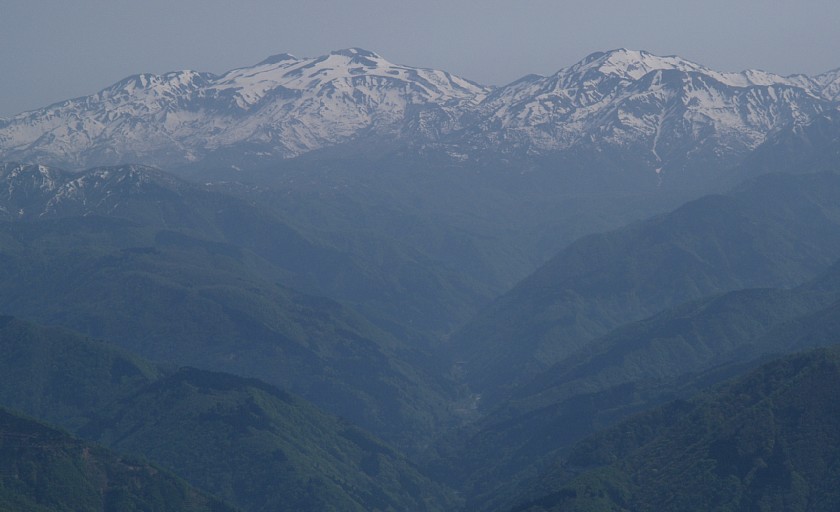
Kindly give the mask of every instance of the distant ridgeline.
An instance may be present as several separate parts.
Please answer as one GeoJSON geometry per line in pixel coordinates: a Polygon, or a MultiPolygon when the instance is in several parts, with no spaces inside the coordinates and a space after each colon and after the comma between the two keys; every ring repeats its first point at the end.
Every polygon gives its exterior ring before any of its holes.
{"type": "Polygon", "coordinates": [[[338,155],[379,159],[383,155],[412,154],[414,158],[444,160],[449,164],[492,166],[500,159],[529,160],[523,168],[546,165],[561,174],[591,176],[605,172],[611,181],[655,183],[713,183],[720,175],[715,169],[733,165],[772,134],[786,127],[804,125],[836,110],[840,93],[840,72],[786,76],[752,70],[736,73],[719,72],[675,56],[661,57],[646,52],[622,49],[596,53],[550,76],[529,75],[502,87],[486,87],[442,71],[393,64],[375,53],[360,49],[345,49],[315,58],[298,58],[285,53],[220,75],[190,71],[135,75],[93,94],[0,120],[0,159],[44,163],[75,169],[129,163],[142,163],[170,168],[186,167],[252,169],[307,154],[327,160],[338,155]]]}

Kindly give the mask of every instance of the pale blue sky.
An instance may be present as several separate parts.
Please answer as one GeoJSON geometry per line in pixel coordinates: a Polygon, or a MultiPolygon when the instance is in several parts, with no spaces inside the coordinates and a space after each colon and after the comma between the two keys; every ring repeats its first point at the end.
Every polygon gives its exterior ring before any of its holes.
{"type": "Polygon", "coordinates": [[[660,0],[589,0],[585,1],[509,0],[462,1],[458,0],[319,0],[293,1],[241,0],[237,2],[214,0],[0,0],[0,118],[76,96],[91,94],[130,74],[185,69],[218,72],[255,63],[272,54],[286,52],[301,56],[317,56],[335,49],[357,46],[369,49],[396,63],[443,69],[482,83],[501,85],[529,73],[550,74],[596,51],[622,47],[648,50],[661,55],[677,54],[713,68],[730,71],[758,68],[785,74],[798,72],[815,73],[840,67],[840,0],[711,0],[691,2],[660,0]]]}

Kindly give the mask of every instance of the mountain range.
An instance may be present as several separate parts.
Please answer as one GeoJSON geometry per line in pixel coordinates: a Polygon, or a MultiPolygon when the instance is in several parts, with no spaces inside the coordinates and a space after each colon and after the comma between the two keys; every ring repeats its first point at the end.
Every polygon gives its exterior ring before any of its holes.
{"type": "Polygon", "coordinates": [[[781,359],[792,352],[836,345],[840,308],[840,71],[787,77],[759,71],[719,72],[687,60],[624,49],[596,53],[550,76],[529,75],[502,87],[484,86],[442,71],[396,65],[357,47],[311,59],[283,54],[219,75],[189,71],[136,75],[94,94],[0,120],[0,409],[0,507],[33,511],[80,510],[322,510],[635,510],[640,509],[821,510],[834,508],[835,408],[829,400],[837,378],[837,348],[781,359]]]}
{"type": "Polygon", "coordinates": [[[840,72],[786,76],[752,70],[737,73],[717,71],[675,56],[661,57],[646,52],[622,49],[596,53],[550,76],[529,75],[503,87],[484,86],[446,72],[394,64],[375,53],[353,47],[316,58],[299,58],[286,54],[272,56],[254,66],[236,69],[219,75],[192,71],[133,75],[97,93],[0,120],[0,159],[51,164],[73,169],[138,162],[170,168],[224,162],[235,168],[259,165],[353,144],[353,151],[370,152],[379,147],[402,148],[417,154],[435,154],[454,162],[487,160],[491,154],[522,158],[570,153],[621,164],[625,173],[635,169],[654,181],[666,175],[713,165],[731,165],[775,132],[791,125],[802,125],[836,109],[840,94],[840,72]]]}

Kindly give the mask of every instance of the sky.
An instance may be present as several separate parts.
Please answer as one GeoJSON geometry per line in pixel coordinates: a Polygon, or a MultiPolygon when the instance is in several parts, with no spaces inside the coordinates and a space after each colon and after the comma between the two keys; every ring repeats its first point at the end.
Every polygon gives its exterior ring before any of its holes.
{"type": "Polygon", "coordinates": [[[573,64],[592,52],[620,48],[647,50],[660,55],[677,55],[725,72],[753,68],[784,74],[802,73],[813,74],[840,67],[840,0],[716,0],[694,1],[666,0],[447,0],[237,0],[0,0],[0,118],[74,97],[91,94],[127,76],[142,72],[160,73],[184,69],[218,73],[259,62],[270,55],[287,52],[300,57],[320,56],[338,48],[359,47],[377,52],[394,63],[441,69],[487,85],[503,85],[529,73],[548,75],[573,64]]]}

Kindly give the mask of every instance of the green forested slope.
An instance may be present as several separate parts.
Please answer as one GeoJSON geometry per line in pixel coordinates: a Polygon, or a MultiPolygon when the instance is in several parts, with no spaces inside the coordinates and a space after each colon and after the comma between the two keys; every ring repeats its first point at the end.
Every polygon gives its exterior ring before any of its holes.
{"type": "Polygon", "coordinates": [[[840,506],[836,483],[840,477],[840,424],[840,409],[835,394],[840,381],[840,351],[833,347],[775,361],[731,383],[686,402],[679,402],[622,423],[577,445],[570,455],[556,468],[542,477],[532,493],[539,496],[513,508],[519,511],[574,510],[744,510],[830,511],[840,506]],[[593,466],[604,466],[586,472],[568,482],[570,472],[593,466]]]}
{"type": "Polygon", "coordinates": [[[840,299],[840,264],[835,264],[829,271],[795,289],[761,289],[741,290],[691,302],[667,310],[648,319],[623,326],[596,340],[519,388],[510,399],[458,433],[444,438],[438,444],[440,454],[435,466],[449,472],[451,480],[461,482],[467,498],[488,509],[538,472],[541,466],[579,439],[642,410],[691,393],[757,365],[760,360],[771,356],[834,343],[838,330],[840,299]]]}
{"type": "Polygon", "coordinates": [[[83,437],[124,453],[128,452],[174,471],[192,484],[250,510],[451,510],[459,503],[452,491],[421,474],[404,455],[356,426],[322,412],[301,399],[258,380],[188,368],[159,368],[103,343],[92,341],[65,329],[43,327],[5,316],[0,327],[0,406],[11,407],[70,429],[83,437]]]}
{"type": "Polygon", "coordinates": [[[119,397],[132,393],[159,377],[160,369],[115,347],[88,339],[72,331],[56,327],[46,328],[5,315],[0,320],[0,405],[22,411],[31,416],[73,430],[88,422],[92,413],[119,397]]]}
{"type": "Polygon", "coordinates": [[[458,505],[452,492],[421,475],[401,454],[355,426],[325,415],[299,399],[257,381],[244,379],[230,375],[184,368],[129,397],[115,402],[98,414],[95,420],[80,430],[82,435],[124,452],[140,454],[172,469],[192,483],[206,489],[213,489],[220,495],[247,510],[257,511],[290,510],[450,510],[458,505]]]}
{"type": "Polygon", "coordinates": [[[102,448],[74,438],[65,433],[0,409],[0,510],[19,512],[62,512],[66,511],[89,512],[233,512],[232,508],[195,490],[180,479],[156,467],[114,454],[102,448]]]}
{"type": "Polygon", "coordinates": [[[62,325],[113,343],[154,361],[187,364],[255,376],[294,390],[330,410],[390,438],[408,443],[416,436],[426,436],[435,423],[445,420],[446,383],[440,380],[427,350],[399,341],[338,302],[297,292],[277,284],[273,267],[246,249],[140,225],[123,219],[87,216],[0,224],[0,311],[43,323],[62,325]]]}
{"type": "Polygon", "coordinates": [[[620,325],[643,318],[687,301],[726,291],[758,287],[795,286],[823,271],[840,256],[840,174],[825,173],[799,176],[773,175],[757,178],[726,195],[710,196],[689,203],[669,214],[657,217],[609,233],[587,236],[571,245],[477,316],[452,338],[451,351],[464,366],[466,380],[489,407],[534,375],[566,357],[591,340],[620,325]]]}

